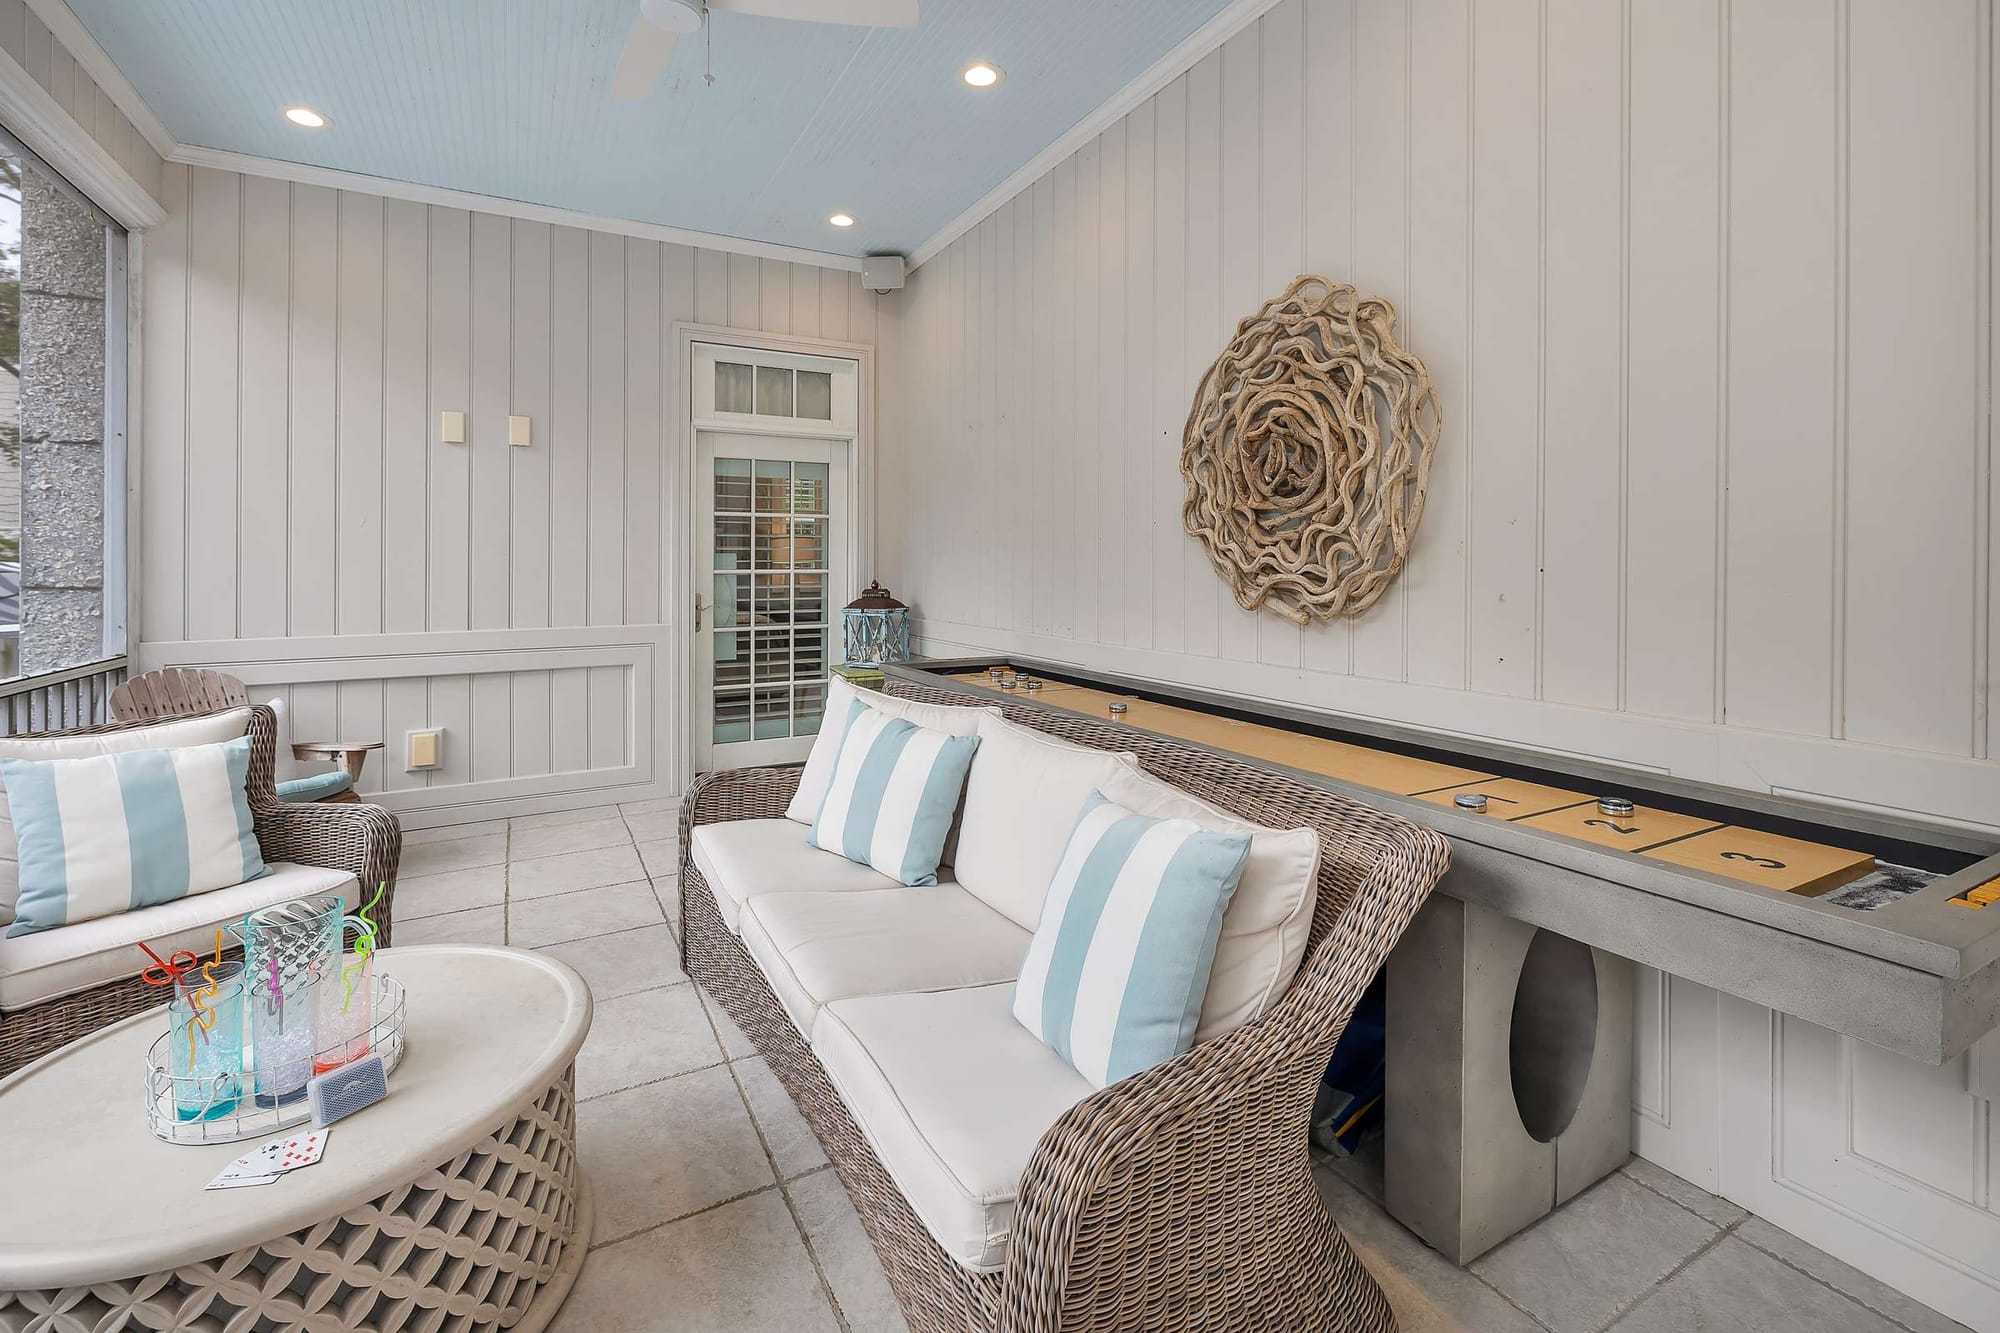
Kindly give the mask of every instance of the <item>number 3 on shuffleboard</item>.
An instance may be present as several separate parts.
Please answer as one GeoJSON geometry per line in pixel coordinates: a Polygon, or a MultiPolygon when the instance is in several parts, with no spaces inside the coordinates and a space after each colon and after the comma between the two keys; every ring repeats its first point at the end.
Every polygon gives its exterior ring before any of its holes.
{"type": "Polygon", "coordinates": [[[1778,860],[1743,852],[1730,851],[1721,853],[1721,859],[1745,861],[1768,870],[1781,870],[1786,868],[1786,863],[1778,860]]]}

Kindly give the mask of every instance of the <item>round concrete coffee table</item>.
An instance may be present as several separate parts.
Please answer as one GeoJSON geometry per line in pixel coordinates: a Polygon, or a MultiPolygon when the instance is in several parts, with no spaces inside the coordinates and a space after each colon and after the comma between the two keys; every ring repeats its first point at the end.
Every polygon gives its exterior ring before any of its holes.
{"type": "Polygon", "coordinates": [[[205,1191],[202,1186],[256,1141],[202,1147],[171,1145],[149,1135],[143,1107],[147,1047],[163,1028],[161,1010],[138,1015],[65,1046],[0,1083],[0,1331],[283,1327],[296,1330],[542,1329],[566,1296],[589,1244],[592,1205],[576,1159],[573,1062],[591,1022],[591,993],[574,970],[542,955],[501,948],[451,946],[383,949],[377,966],[407,991],[406,1050],[384,1100],[336,1123],[321,1161],[259,1188],[205,1191]]]}

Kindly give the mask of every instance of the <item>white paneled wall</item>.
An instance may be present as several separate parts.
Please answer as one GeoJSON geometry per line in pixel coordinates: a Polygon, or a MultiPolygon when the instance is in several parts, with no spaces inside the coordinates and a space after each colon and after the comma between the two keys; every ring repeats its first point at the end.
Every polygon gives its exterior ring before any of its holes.
{"type": "MultiPolygon", "coordinates": [[[[1286,0],[916,271],[897,314],[907,361],[889,389],[903,425],[881,479],[884,567],[916,608],[927,651],[1008,650],[1636,764],[1694,777],[2000,826],[2000,731],[1989,706],[1996,670],[1992,314],[1993,10],[1984,0],[1286,0]],[[1404,336],[1434,374],[1446,423],[1409,569],[1365,617],[1306,629],[1239,610],[1180,524],[1179,437],[1196,382],[1235,324],[1302,271],[1319,271],[1396,302],[1404,336]]],[[[1992,1194],[1993,1106],[1967,1094],[1965,1064],[1921,1071],[1677,981],[1649,978],[1640,1020],[1639,1139],[1648,1153],[1981,1327],[2000,1329],[2000,1207],[1992,1194]],[[1774,1156],[1776,1125],[1832,1158],[1774,1156]]]]}
{"type": "Polygon", "coordinates": [[[398,755],[406,729],[446,726],[446,766],[416,775],[372,760],[366,783],[404,811],[438,817],[476,813],[475,803],[669,780],[674,770],[665,699],[683,689],[674,627],[679,598],[664,586],[670,557],[685,530],[677,479],[682,395],[671,339],[676,321],[874,343],[879,299],[859,286],[859,275],[170,163],[160,183],[169,220],[147,236],[141,609],[145,662],[223,662],[293,696],[297,737],[387,738],[398,755]],[[469,444],[439,443],[439,413],[468,412],[469,444]],[[533,446],[508,446],[508,415],[531,417],[533,446]]]}
{"type": "Polygon", "coordinates": [[[0,49],[23,67],[79,125],[152,195],[159,195],[163,165],[159,155],[23,0],[0,0],[0,49]]]}

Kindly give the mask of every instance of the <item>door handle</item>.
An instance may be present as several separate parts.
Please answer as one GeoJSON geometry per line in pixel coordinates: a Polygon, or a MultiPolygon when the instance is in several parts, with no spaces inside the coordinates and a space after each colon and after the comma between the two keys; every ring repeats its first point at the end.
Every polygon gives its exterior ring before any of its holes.
{"type": "Polygon", "coordinates": [[[705,608],[702,596],[698,593],[694,596],[693,607],[693,627],[695,632],[699,632],[702,627],[702,616],[705,608]]]}

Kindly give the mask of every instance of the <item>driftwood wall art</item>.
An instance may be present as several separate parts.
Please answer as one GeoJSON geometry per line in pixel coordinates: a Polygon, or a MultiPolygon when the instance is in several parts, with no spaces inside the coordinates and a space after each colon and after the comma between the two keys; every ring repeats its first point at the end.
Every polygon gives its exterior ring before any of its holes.
{"type": "Polygon", "coordinates": [[[1422,508],[1441,421],[1437,400],[1424,365],[1395,342],[1393,305],[1319,276],[1303,276],[1246,320],[1200,382],[1184,433],[1181,467],[1187,486],[1183,524],[1207,551],[1243,608],[1269,606],[1299,624],[1363,612],[1403,569],[1422,508]]]}

